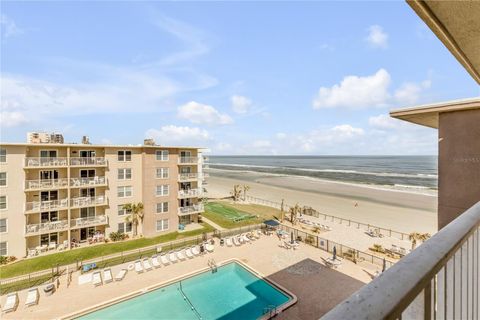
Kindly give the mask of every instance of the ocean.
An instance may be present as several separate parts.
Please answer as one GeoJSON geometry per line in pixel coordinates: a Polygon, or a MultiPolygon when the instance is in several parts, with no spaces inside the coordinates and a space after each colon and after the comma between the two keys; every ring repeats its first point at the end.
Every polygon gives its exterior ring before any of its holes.
{"type": "Polygon", "coordinates": [[[437,189],[438,178],[437,169],[437,156],[432,156],[210,156],[210,168],[224,170],[249,171],[280,175],[300,176],[345,182],[389,186],[402,188],[437,189]]]}

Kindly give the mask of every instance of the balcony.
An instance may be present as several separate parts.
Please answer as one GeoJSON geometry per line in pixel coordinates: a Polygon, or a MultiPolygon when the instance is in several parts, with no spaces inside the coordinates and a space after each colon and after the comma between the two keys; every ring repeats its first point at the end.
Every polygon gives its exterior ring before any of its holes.
{"type": "Polygon", "coordinates": [[[26,226],[25,234],[28,236],[54,232],[64,231],[68,229],[68,221],[66,220],[59,220],[61,221],[48,222],[37,224],[30,224],[26,226]]]}
{"type": "Polygon", "coordinates": [[[96,216],[81,218],[72,219],[71,222],[71,227],[74,228],[81,228],[108,224],[108,217],[105,215],[98,215],[100,216],[96,216]]]}
{"type": "Polygon", "coordinates": [[[72,199],[71,202],[71,208],[78,208],[95,206],[106,205],[107,203],[106,197],[103,195],[98,195],[100,196],[86,197],[77,197],[72,199]]]}
{"type": "Polygon", "coordinates": [[[203,178],[208,178],[209,177],[209,173],[203,173],[203,178]]]}
{"type": "Polygon", "coordinates": [[[322,320],[349,319],[478,319],[480,303],[478,287],[479,283],[480,253],[480,201],[420,246],[372,281],[322,317],[322,320]]]}
{"type": "Polygon", "coordinates": [[[66,167],[68,164],[67,158],[61,157],[27,157],[24,164],[26,168],[49,167],[66,167]]]}
{"type": "Polygon", "coordinates": [[[106,186],[107,184],[107,179],[103,176],[94,176],[96,177],[84,178],[71,178],[70,181],[70,186],[73,188],[77,187],[102,186],[106,186]]]}
{"type": "Polygon", "coordinates": [[[29,180],[25,181],[25,190],[28,191],[34,191],[41,190],[54,189],[67,188],[68,186],[68,179],[64,178],[60,178],[62,179],[49,179],[33,180],[29,180]]]}
{"type": "Polygon", "coordinates": [[[179,207],[178,210],[178,214],[179,216],[183,216],[193,214],[200,213],[204,211],[204,207],[203,204],[198,204],[196,205],[189,206],[183,207],[179,207]]]}
{"type": "Polygon", "coordinates": [[[107,164],[107,160],[103,157],[77,157],[75,158],[70,158],[70,165],[78,167],[87,166],[91,167],[92,166],[106,166],[107,164]]]}
{"type": "Polygon", "coordinates": [[[198,164],[199,160],[199,158],[197,157],[179,157],[178,160],[178,164],[181,165],[193,165],[198,164]]]}
{"type": "Polygon", "coordinates": [[[185,198],[194,198],[202,196],[202,190],[199,188],[197,189],[179,190],[178,194],[178,198],[182,199],[185,198]]]}
{"type": "Polygon", "coordinates": [[[34,213],[44,211],[54,211],[58,210],[67,209],[69,201],[65,197],[65,199],[58,200],[40,201],[31,202],[27,202],[25,206],[25,212],[28,213],[34,213]]]}
{"type": "Polygon", "coordinates": [[[189,181],[193,181],[198,179],[198,174],[196,173],[180,173],[178,179],[178,181],[182,182],[189,181]]]}

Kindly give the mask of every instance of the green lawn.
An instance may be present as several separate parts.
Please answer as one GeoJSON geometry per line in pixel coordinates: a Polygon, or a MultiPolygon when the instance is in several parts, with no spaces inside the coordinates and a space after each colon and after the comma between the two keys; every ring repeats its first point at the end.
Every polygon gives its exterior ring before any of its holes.
{"type": "Polygon", "coordinates": [[[280,211],[270,207],[253,204],[237,204],[229,202],[210,202],[205,205],[205,212],[201,214],[223,228],[230,229],[249,225],[261,223],[266,220],[271,219],[275,219],[279,217],[280,211]],[[240,220],[236,220],[239,218],[244,218],[240,220]]]}
{"type": "Polygon", "coordinates": [[[215,229],[206,223],[202,223],[204,228],[181,233],[174,232],[152,238],[142,238],[128,241],[111,243],[93,246],[72,250],[60,252],[53,254],[30,259],[23,260],[6,266],[0,267],[0,278],[8,278],[21,275],[52,268],[53,266],[70,264],[79,261],[91,259],[123,251],[131,250],[171,241],[184,238],[202,234],[204,232],[211,232],[215,229]]]}

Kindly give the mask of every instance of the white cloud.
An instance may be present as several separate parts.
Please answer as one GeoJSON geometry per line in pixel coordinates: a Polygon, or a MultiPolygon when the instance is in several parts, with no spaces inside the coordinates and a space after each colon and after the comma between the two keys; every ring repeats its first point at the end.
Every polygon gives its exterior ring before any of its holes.
{"type": "Polygon", "coordinates": [[[211,139],[209,134],[206,130],[195,127],[180,126],[170,125],[161,127],[160,129],[149,129],[145,134],[145,138],[153,138],[157,144],[163,145],[170,144],[176,144],[192,146],[197,145],[197,146],[207,142],[211,139]]]}
{"type": "Polygon", "coordinates": [[[399,120],[394,119],[388,115],[384,114],[381,114],[377,116],[373,116],[368,119],[368,122],[371,127],[379,129],[394,129],[399,127],[404,122],[399,120]]]}
{"type": "Polygon", "coordinates": [[[16,25],[16,23],[9,17],[4,14],[0,14],[0,24],[2,32],[1,34],[6,38],[17,35],[22,34],[23,34],[24,31],[16,25]]]}
{"type": "Polygon", "coordinates": [[[244,96],[236,95],[235,95],[231,97],[232,108],[234,112],[239,114],[243,114],[247,113],[252,105],[252,104],[251,100],[244,96]]]}
{"type": "Polygon", "coordinates": [[[404,104],[408,104],[412,105],[418,102],[420,98],[422,91],[431,87],[431,81],[426,80],[419,84],[410,82],[409,83],[405,83],[401,86],[395,91],[394,96],[398,103],[404,104]]]}
{"type": "Polygon", "coordinates": [[[388,44],[388,33],[384,32],[382,27],[378,25],[373,25],[368,28],[369,35],[366,37],[366,41],[374,47],[383,48],[383,49],[387,48],[388,44]]]}
{"type": "Polygon", "coordinates": [[[344,77],[340,84],[336,84],[330,88],[326,87],[321,87],[317,95],[313,101],[313,106],[315,109],[326,108],[333,108],[342,107],[356,109],[370,107],[385,107],[390,96],[388,89],[391,79],[388,72],[384,69],[380,69],[373,75],[364,77],[352,75],[344,77]]]}
{"type": "Polygon", "coordinates": [[[339,125],[332,128],[331,131],[341,137],[351,137],[364,134],[364,130],[361,128],[357,128],[350,126],[352,125],[345,124],[343,125],[339,125]]]}
{"type": "Polygon", "coordinates": [[[229,115],[221,113],[213,107],[209,105],[203,104],[193,101],[191,101],[179,107],[177,114],[179,118],[185,119],[195,124],[219,125],[229,124],[233,122],[233,119],[229,115]]]}
{"type": "Polygon", "coordinates": [[[254,142],[253,140],[252,146],[255,148],[267,148],[271,147],[272,144],[271,143],[269,140],[255,140],[254,142]]]}
{"type": "Polygon", "coordinates": [[[0,127],[13,127],[21,125],[29,122],[29,121],[25,116],[25,115],[20,112],[15,112],[17,111],[11,112],[7,111],[4,111],[0,112],[0,127]]]}

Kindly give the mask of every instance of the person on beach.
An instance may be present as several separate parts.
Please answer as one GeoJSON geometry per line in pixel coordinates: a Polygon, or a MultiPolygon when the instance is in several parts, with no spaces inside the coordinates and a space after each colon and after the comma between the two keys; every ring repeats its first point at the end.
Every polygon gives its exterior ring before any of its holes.
{"type": "Polygon", "coordinates": [[[355,202],[354,207],[358,207],[358,202],[355,202]]]}

